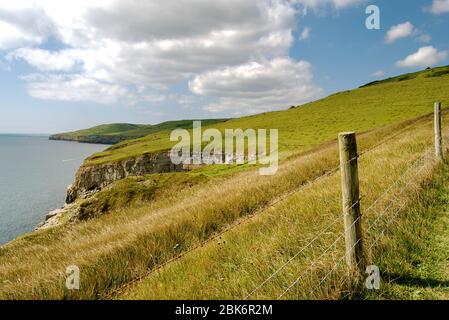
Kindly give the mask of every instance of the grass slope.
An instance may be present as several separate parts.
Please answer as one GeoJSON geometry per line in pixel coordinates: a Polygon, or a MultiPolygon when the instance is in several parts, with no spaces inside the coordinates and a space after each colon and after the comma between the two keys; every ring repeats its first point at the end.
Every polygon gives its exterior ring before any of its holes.
{"type": "MultiPolygon", "coordinates": [[[[70,132],[57,134],[50,136],[50,139],[57,140],[64,140],[84,142],[114,144],[125,140],[134,139],[163,131],[170,131],[177,128],[183,128],[188,129],[192,127],[192,120],[178,120],[174,121],[169,121],[154,125],[145,125],[121,123],[99,125],[91,128],[70,132]]],[[[206,124],[212,124],[228,120],[226,119],[206,119],[202,121],[206,124]]]]}
{"type": "Polygon", "coordinates": [[[125,132],[136,130],[143,129],[147,127],[146,125],[131,124],[123,123],[117,123],[113,124],[106,124],[97,126],[87,129],[75,131],[74,132],[62,133],[61,135],[71,136],[75,137],[91,135],[111,135],[122,134],[125,132]]]}
{"type": "Polygon", "coordinates": [[[395,237],[383,242],[379,247],[381,254],[374,257],[374,263],[380,267],[382,280],[380,291],[366,292],[366,298],[371,299],[449,299],[449,237],[448,233],[449,227],[449,177],[449,164],[447,160],[442,167],[438,170],[427,187],[406,210],[408,224],[401,224],[399,229],[395,233],[395,237]]]}
{"type": "MultiPolygon", "coordinates": [[[[101,298],[108,294],[125,298],[164,298],[168,297],[211,298],[217,297],[242,298],[275,269],[292,257],[299,248],[326,228],[332,220],[338,221],[327,233],[272,283],[252,298],[275,298],[297,275],[298,270],[308,270],[312,261],[319,261],[306,281],[300,285],[311,291],[320,276],[332,266],[335,257],[341,255],[344,249],[343,242],[334,247],[330,256],[320,260],[320,254],[342,230],[339,175],[333,174],[311,185],[306,184],[339,164],[336,143],[327,143],[306,154],[300,154],[282,162],[277,175],[261,177],[256,170],[215,178],[208,178],[199,183],[188,181],[172,192],[168,190],[147,202],[145,198],[152,197],[159,182],[145,182],[155,176],[142,177],[134,191],[143,197],[142,201],[129,204],[127,198],[118,198],[113,187],[101,192],[111,192],[118,201],[123,201],[124,205],[106,203],[114,208],[108,214],[73,225],[66,225],[30,234],[0,248],[0,298],[91,299],[101,298]],[[69,291],[65,287],[65,268],[72,263],[80,267],[82,290],[69,291]],[[147,277],[148,272],[156,269],[169,260],[199,245],[197,250],[147,277]],[[141,277],[145,277],[142,284],[118,295],[113,291],[141,277]],[[209,238],[231,226],[233,230],[212,242],[209,238]],[[300,190],[291,197],[284,197],[294,190],[300,190]],[[146,184],[149,190],[141,190],[146,184]]],[[[394,139],[361,158],[361,189],[365,197],[362,205],[369,206],[392,183],[409,168],[411,163],[433,142],[432,116],[427,116],[419,119],[382,128],[358,136],[360,151],[368,150],[379,142],[399,133],[394,139]]],[[[332,286],[333,290],[319,292],[319,297],[339,297],[343,288],[332,286]]],[[[372,222],[387,203],[380,201],[375,209],[363,219],[372,222]]],[[[419,189],[419,182],[426,177],[421,175],[410,189],[411,195],[419,189]]],[[[410,192],[396,196],[399,201],[410,201],[410,192]]],[[[91,203],[85,207],[90,209],[102,203],[91,203]]],[[[112,200],[107,197],[100,197],[99,201],[112,200]]],[[[378,235],[370,232],[368,240],[378,235]]],[[[166,174],[164,181],[174,174],[166,174]]],[[[179,176],[172,187],[176,187],[179,176]]],[[[339,269],[338,274],[346,273],[339,269]]]]}
{"type": "MultiPolygon", "coordinates": [[[[260,176],[256,170],[204,177],[204,171],[151,175],[119,181],[99,193],[95,199],[87,199],[84,208],[86,216],[95,216],[98,211],[105,210],[108,214],[74,224],[68,224],[28,234],[0,248],[0,298],[76,299],[80,298],[95,299],[108,295],[118,298],[244,298],[275,270],[294,257],[298,250],[325,229],[325,234],[266,286],[250,298],[276,298],[298,275],[298,269],[306,273],[297,288],[283,298],[346,298],[348,291],[341,279],[346,273],[344,267],[339,266],[325,284],[315,291],[317,284],[345,250],[342,241],[330,246],[342,231],[340,188],[340,177],[335,173],[309,183],[338,165],[338,153],[335,138],[338,131],[364,130],[431,112],[434,100],[449,101],[447,89],[449,76],[429,77],[421,73],[415,79],[382,84],[335,95],[295,109],[230,120],[220,126],[279,127],[281,147],[288,156],[281,161],[278,173],[273,176],[260,176]],[[65,288],[65,269],[74,263],[81,269],[81,291],[70,291],[65,288]],[[168,261],[191,250],[175,262],[163,265],[168,261]],[[233,229],[218,238],[213,237],[229,228],[233,229]],[[330,247],[330,254],[322,257],[323,250],[330,247]]],[[[365,232],[368,245],[380,235],[395,205],[383,214],[388,205],[387,200],[376,202],[388,187],[404,174],[433,142],[432,114],[389,125],[358,135],[359,152],[368,151],[382,140],[386,142],[360,158],[360,177],[364,209],[374,204],[374,209],[364,213],[364,224],[373,224],[380,216],[379,227],[365,232]]],[[[88,163],[114,160],[136,154],[166,147],[167,132],[163,131],[140,139],[125,142],[91,158],[88,163]]],[[[421,193],[437,164],[429,160],[420,174],[408,177],[411,184],[397,186],[405,191],[390,190],[399,204],[408,204],[421,193]]],[[[368,251],[370,260],[383,253],[377,246],[368,251]]],[[[445,113],[442,128],[447,128],[449,117],[445,113]]],[[[391,235],[395,237],[397,229],[391,229],[391,235]]],[[[404,218],[403,225],[410,223],[404,218]]]]}
{"type": "MultiPolygon", "coordinates": [[[[117,297],[121,299],[277,299],[292,284],[298,281],[282,298],[287,299],[338,299],[350,297],[353,293],[344,281],[347,274],[344,262],[344,247],[341,211],[341,197],[339,188],[340,176],[336,174],[322,179],[272,207],[267,208],[252,219],[244,222],[218,238],[195,250],[119,292],[117,297]],[[258,287],[282,266],[286,266],[261,287],[258,287]],[[321,236],[310,246],[306,245],[317,236],[321,236]]],[[[374,261],[371,257],[385,257],[384,247],[376,245],[384,229],[388,227],[386,234],[382,239],[383,243],[392,242],[402,236],[400,229],[412,223],[404,213],[397,215],[396,210],[409,203],[425,189],[436,163],[431,160],[423,163],[419,170],[407,171],[432,143],[431,122],[412,126],[392,141],[362,156],[359,160],[359,175],[361,183],[364,245],[369,265],[374,261]],[[391,190],[388,197],[376,201],[403,173],[407,177],[391,190]],[[395,215],[401,223],[392,225],[390,221],[395,215]],[[392,196],[395,201],[393,207],[388,203],[392,196]],[[366,209],[374,205],[370,211],[366,209]]],[[[414,250],[406,251],[394,246],[390,253],[396,255],[398,260],[403,259],[414,250]]],[[[425,232],[425,227],[421,226],[415,233],[425,232]]]]}
{"type": "Polygon", "coordinates": [[[449,69],[446,67],[435,67],[437,68],[427,69],[423,75],[422,71],[418,72],[411,73],[405,74],[399,76],[393,77],[383,80],[371,82],[365,85],[360,87],[361,88],[376,85],[390,83],[395,83],[409,80],[414,79],[418,77],[433,78],[440,77],[449,74],[449,69]]]}
{"type": "MultiPolygon", "coordinates": [[[[357,131],[363,131],[419,116],[431,112],[435,101],[440,101],[444,104],[449,104],[449,67],[442,67],[416,73],[401,81],[392,79],[373,85],[349,91],[338,93],[321,100],[303,105],[289,110],[265,113],[231,120],[221,123],[214,124],[213,127],[222,131],[226,128],[279,128],[279,147],[283,156],[293,153],[307,150],[321,143],[334,139],[338,132],[350,130],[357,131]]],[[[120,160],[147,152],[153,152],[170,148],[173,144],[169,139],[169,131],[163,131],[135,140],[126,141],[91,157],[86,161],[86,165],[99,164],[107,162],[120,160]]]]}

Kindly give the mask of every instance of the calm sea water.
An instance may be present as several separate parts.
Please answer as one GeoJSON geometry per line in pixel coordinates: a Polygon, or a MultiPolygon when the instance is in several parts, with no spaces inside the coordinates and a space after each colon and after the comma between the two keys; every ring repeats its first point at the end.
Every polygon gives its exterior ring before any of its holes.
{"type": "Polygon", "coordinates": [[[61,207],[64,203],[67,186],[73,182],[76,171],[86,157],[107,147],[103,145],[87,144],[59,141],[50,141],[47,136],[4,135],[0,134],[0,244],[7,242],[22,234],[33,230],[39,222],[43,220],[48,211],[61,207]]]}

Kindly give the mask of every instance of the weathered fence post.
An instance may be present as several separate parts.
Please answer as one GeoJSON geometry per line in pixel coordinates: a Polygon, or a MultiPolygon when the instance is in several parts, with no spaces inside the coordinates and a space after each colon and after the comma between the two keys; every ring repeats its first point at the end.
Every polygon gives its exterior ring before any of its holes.
{"type": "Polygon", "coordinates": [[[362,234],[360,206],[357,151],[356,136],[354,132],[342,133],[338,135],[340,158],[342,189],[342,198],[344,218],[345,232],[346,258],[347,267],[351,273],[363,272],[363,259],[362,234]]]}
{"type": "Polygon", "coordinates": [[[436,102],[434,106],[434,118],[435,138],[435,154],[437,159],[442,159],[443,157],[442,141],[441,130],[441,106],[440,102],[436,102]]]}

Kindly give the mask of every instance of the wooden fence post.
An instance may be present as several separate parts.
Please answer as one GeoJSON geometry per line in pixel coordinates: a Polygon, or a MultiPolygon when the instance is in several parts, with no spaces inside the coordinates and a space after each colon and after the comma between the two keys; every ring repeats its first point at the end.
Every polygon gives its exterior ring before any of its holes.
{"type": "Polygon", "coordinates": [[[434,106],[434,119],[435,139],[435,154],[437,159],[442,159],[443,157],[442,141],[441,130],[441,106],[440,102],[436,102],[434,106]]]}
{"type": "Polygon", "coordinates": [[[358,166],[356,136],[354,132],[342,133],[338,135],[340,159],[342,190],[342,198],[344,219],[345,231],[346,261],[348,269],[352,273],[359,273],[364,271],[363,259],[362,232],[361,224],[360,201],[359,191],[358,166]]]}

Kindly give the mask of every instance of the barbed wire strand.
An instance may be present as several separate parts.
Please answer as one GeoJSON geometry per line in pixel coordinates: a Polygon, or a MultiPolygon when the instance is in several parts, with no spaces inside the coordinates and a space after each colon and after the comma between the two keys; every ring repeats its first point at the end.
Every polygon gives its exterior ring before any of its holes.
{"type": "MultiPolygon", "coordinates": [[[[406,203],[402,203],[397,209],[393,215],[388,221],[385,227],[379,235],[371,244],[368,249],[370,252],[374,245],[376,245],[384,235],[386,230],[392,222],[394,222],[396,218],[401,211],[406,205],[406,203]]],[[[343,260],[346,255],[334,264],[334,266],[321,280],[318,285],[311,292],[311,294],[315,292],[318,289],[316,288],[321,286],[333,272],[335,272],[338,266],[343,260]]],[[[392,206],[390,205],[384,210],[375,221],[375,222],[371,224],[368,228],[369,231],[373,225],[376,224],[380,217],[384,216],[386,211],[392,206]]],[[[415,174],[412,178],[416,178],[426,167],[426,163],[423,163],[423,165],[415,174]]],[[[403,193],[406,189],[413,182],[409,182],[401,189],[400,193],[403,193]]],[[[339,282],[341,286],[347,279],[343,276],[343,281],[339,282]]],[[[356,268],[362,262],[360,261],[356,263],[356,268]]],[[[420,159],[425,161],[426,154],[420,159]]],[[[395,203],[395,201],[391,201],[390,204],[395,203]]],[[[428,149],[424,154],[428,152],[428,149]]]]}
{"type": "Polygon", "coordinates": [[[430,125],[428,124],[430,123],[424,123],[418,126],[414,126],[414,125],[421,120],[419,119],[414,122],[414,123],[407,125],[403,128],[397,132],[389,136],[380,142],[364,150],[360,153],[360,156],[363,156],[375,150],[383,145],[387,142],[392,140],[398,136],[411,129],[412,128],[417,128],[430,125]]]}
{"type": "Polygon", "coordinates": [[[423,160],[421,155],[421,157],[416,158],[413,162],[402,175],[391,184],[369,207],[365,209],[365,213],[368,212],[373,209],[375,205],[391,191],[392,191],[395,186],[404,179],[407,174],[412,171],[417,164],[421,161],[423,160]]]}
{"type": "MultiPolygon", "coordinates": [[[[302,184],[293,190],[283,195],[266,205],[256,210],[252,213],[244,217],[240,218],[237,222],[232,224],[205,240],[185,251],[166,261],[155,268],[148,271],[144,274],[115,289],[111,289],[107,294],[100,297],[102,299],[111,297],[129,287],[140,281],[144,278],[158,271],[169,264],[181,258],[191,252],[217,239],[226,233],[247,221],[253,218],[262,211],[268,210],[286,199],[319,181],[337,172],[340,168],[340,166],[331,169],[319,176],[302,184]]],[[[353,159],[347,161],[353,161],[353,159]]]]}
{"type": "MultiPolygon", "coordinates": [[[[332,247],[345,236],[346,231],[353,227],[361,218],[361,216],[360,216],[355,219],[351,225],[346,228],[345,229],[336,239],[330,246],[328,246],[326,250],[316,259],[313,262],[309,267],[309,269],[313,269],[312,268],[321,258],[325,256],[330,249],[332,247]]],[[[281,299],[288,291],[300,281],[303,277],[301,274],[296,280],[295,280],[278,296],[277,300],[281,299]]]]}
{"type": "MultiPolygon", "coordinates": [[[[405,208],[406,204],[407,203],[402,203],[397,209],[393,215],[392,218],[389,219],[386,225],[383,229],[379,236],[375,238],[375,239],[370,246],[368,250],[370,251],[377,242],[383,237],[384,233],[389,226],[390,226],[392,222],[394,222],[396,218],[403,209],[405,208]]],[[[416,178],[420,172],[424,169],[426,168],[426,166],[422,166],[421,168],[415,176],[416,178]]],[[[413,182],[410,182],[406,185],[409,185],[413,182]]]]}
{"type": "MultiPolygon", "coordinates": [[[[300,254],[308,248],[312,244],[333,225],[341,218],[338,217],[328,226],[321,232],[310,242],[302,248],[293,256],[280,267],[276,270],[268,277],[258,286],[249,293],[245,298],[246,299],[260,289],[284,268],[300,254]]],[[[401,176],[401,177],[394,181],[384,193],[371,204],[368,208],[364,210],[364,214],[365,213],[372,209],[376,203],[377,203],[390,191],[405,177],[407,173],[411,171],[417,163],[424,159],[422,159],[429,150],[423,152],[424,156],[418,157],[414,162],[401,176]]],[[[360,202],[360,198],[359,201],[355,202],[349,209],[349,211],[353,207],[360,202]]],[[[353,161],[357,157],[355,157],[347,161],[353,161]]],[[[384,209],[383,213],[387,211],[390,207],[384,209]]],[[[370,150],[371,152],[374,148],[370,150]]],[[[381,144],[376,145],[380,146],[381,144]]]]}
{"type": "MultiPolygon", "coordinates": [[[[387,206],[382,212],[382,213],[378,215],[374,222],[369,225],[367,229],[367,231],[371,230],[373,226],[377,224],[378,220],[379,222],[381,218],[384,217],[386,211],[390,209],[396,202],[395,199],[392,199],[387,206]]],[[[400,189],[398,193],[402,194],[410,184],[412,184],[414,178],[416,178],[421,172],[425,167],[426,164],[425,161],[418,171],[414,174],[413,179],[408,182],[400,189]]]]}
{"type": "MultiPolygon", "coordinates": [[[[408,172],[417,164],[418,164],[422,161],[425,161],[428,152],[431,151],[431,147],[424,152],[422,156],[415,160],[411,167],[404,172],[399,179],[398,179],[378,198],[376,200],[369,208],[365,210],[365,214],[369,210],[374,207],[375,203],[379,202],[379,199],[388,193],[399,181],[405,177],[408,172]]],[[[340,262],[344,259],[347,254],[347,252],[334,266],[325,276],[320,282],[318,286],[320,286],[330,275],[336,268],[340,262]]],[[[278,298],[282,298],[291,288],[297,284],[300,279],[301,281],[302,275],[293,282],[291,284],[278,298]]],[[[386,211],[389,210],[392,205],[396,202],[393,200],[382,212],[376,220],[375,223],[381,217],[383,217],[386,211]]],[[[425,167],[425,162],[424,165],[418,170],[414,176],[415,178],[425,167]]],[[[405,191],[406,187],[412,183],[408,182],[399,192],[402,193],[405,191]]],[[[360,215],[353,223],[349,228],[351,228],[361,217],[360,215]]],[[[359,239],[354,246],[358,243],[361,239],[359,239]]],[[[332,245],[327,248],[334,246],[334,242],[332,245]]],[[[359,202],[357,200],[356,204],[359,202]]],[[[322,256],[318,257],[321,258],[322,256]]]]}
{"type": "MultiPolygon", "coordinates": [[[[161,264],[155,268],[119,287],[111,290],[106,295],[102,296],[106,298],[110,297],[133,285],[149,275],[158,271],[167,265],[181,258],[191,252],[220,237],[231,230],[257,215],[258,212],[267,210],[282,201],[298,192],[322,179],[335,173],[341,168],[341,164],[333,168],[312,180],[308,181],[300,186],[266,205],[258,209],[253,213],[241,219],[237,222],[223,229],[222,231],[203,241],[198,244],[161,264]]],[[[382,145],[400,134],[401,133],[397,133],[392,136],[390,136],[380,143],[364,151],[347,161],[347,162],[351,162],[361,156],[371,152],[382,145]]],[[[413,125],[409,125],[402,130],[404,131],[413,125]]]]}
{"type": "MultiPolygon", "coordinates": [[[[348,252],[355,248],[362,240],[360,237],[351,247],[350,250],[346,250],[346,253],[341,257],[340,257],[334,265],[332,269],[328,272],[325,275],[320,281],[317,286],[314,287],[310,292],[311,296],[327,279],[337,268],[339,264],[345,260],[348,254],[348,252]]],[[[360,263],[360,261],[356,263],[356,266],[357,268],[360,263]]]]}
{"type": "MultiPolygon", "coordinates": [[[[393,218],[391,218],[384,229],[380,234],[372,243],[368,249],[368,251],[371,251],[372,247],[382,238],[386,229],[394,220],[400,211],[405,207],[405,203],[399,207],[393,215],[393,218]]],[[[322,278],[317,287],[315,287],[311,292],[311,294],[315,292],[319,286],[321,286],[333,272],[335,272],[338,266],[343,260],[344,259],[340,259],[328,273],[322,278]]],[[[340,287],[347,279],[346,277],[342,277],[342,281],[339,282],[340,287]]],[[[414,177],[418,176],[418,174],[423,170],[421,169],[426,168],[423,166],[417,173],[414,177]]],[[[389,208],[386,208],[382,213],[381,217],[383,217],[385,213],[389,208]]],[[[359,260],[356,264],[356,268],[358,268],[359,264],[363,261],[359,260]]],[[[373,225],[370,225],[368,229],[371,229],[369,228],[373,225]]]]}
{"type": "MultiPolygon", "coordinates": [[[[259,285],[248,294],[246,296],[244,299],[246,299],[257,291],[261,288],[272,279],[276,275],[281,271],[291,262],[302,253],[309,247],[333,226],[339,221],[341,220],[341,216],[338,216],[323,230],[304,246],[296,253],[282,265],[277,269],[259,285]]],[[[358,198],[360,199],[354,203],[349,207],[345,210],[350,210],[356,206],[358,204],[359,204],[362,198],[358,198]]]]}

